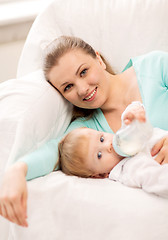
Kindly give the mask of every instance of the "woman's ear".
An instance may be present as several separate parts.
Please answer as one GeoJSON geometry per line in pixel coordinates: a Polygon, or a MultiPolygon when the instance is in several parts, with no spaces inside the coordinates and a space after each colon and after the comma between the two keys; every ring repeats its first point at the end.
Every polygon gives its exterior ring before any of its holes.
{"type": "Polygon", "coordinates": [[[96,51],[96,55],[98,60],[100,64],[103,68],[105,70],[106,69],[106,65],[103,60],[100,54],[98,54],[100,53],[96,51]]]}

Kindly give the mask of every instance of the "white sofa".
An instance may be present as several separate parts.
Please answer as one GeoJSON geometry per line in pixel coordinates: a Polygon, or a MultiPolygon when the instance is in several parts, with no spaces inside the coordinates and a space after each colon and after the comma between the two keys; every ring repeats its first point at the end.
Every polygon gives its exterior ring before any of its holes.
{"type": "MultiPolygon", "coordinates": [[[[61,0],[55,0],[38,16],[33,25],[28,36],[19,62],[17,79],[13,79],[0,84],[0,144],[1,148],[0,155],[0,178],[3,173],[4,169],[21,156],[30,152],[37,148],[49,139],[59,136],[69,124],[71,116],[71,107],[52,87],[46,83],[41,69],[43,48],[53,39],[61,35],[74,35],[82,38],[88,42],[108,60],[116,72],[121,72],[131,57],[143,54],[153,50],[161,50],[168,51],[168,1],[164,0],[61,0]]],[[[168,200],[144,192],[140,189],[129,188],[107,179],[85,179],[67,176],[59,171],[28,182],[28,228],[23,228],[11,223],[0,217],[0,240],[28,240],[32,239],[43,240],[74,240],[95,239],[100,240],[104,239],[129,240],[168,240],[168,200]]]]}

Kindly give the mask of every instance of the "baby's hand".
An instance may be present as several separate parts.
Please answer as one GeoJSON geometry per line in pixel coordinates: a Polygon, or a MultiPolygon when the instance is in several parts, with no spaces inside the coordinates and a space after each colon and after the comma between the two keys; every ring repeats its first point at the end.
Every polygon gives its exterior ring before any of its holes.
{"type": "Polygon", "coordinates": [[[127,125],[131,123],[132,121],[136,119],[137,120],[141,122],[146,122],[146,114],[145,110],[143,106],[140,102],[133,102],[133,103],[129,105],[123,113],[122,117],[123,123],[127,125]]]}

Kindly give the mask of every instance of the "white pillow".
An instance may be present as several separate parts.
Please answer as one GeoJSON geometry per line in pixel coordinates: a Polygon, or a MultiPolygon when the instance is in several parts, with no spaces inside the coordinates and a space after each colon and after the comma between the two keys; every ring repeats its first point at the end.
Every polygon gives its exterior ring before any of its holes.
{"type": "Polygon", "coordinates": [[[42,144],[49,139],[54,138],[62,134],[67,127],[70,121],[72,107],[60,94],[45,81],[42,70],[39,70],[17,80],[13,79],[0,84],[0,144],[1,148],[0,155],[0,170],[3,169],[6,163],[11,163],[21,156],[37,148],[42,144]]]}
{"type": "MultiPolygon", "coordinates": [[[[42,56],[44,47],[52,40],[61,35],[72,35],[80,37],[89,43],[105,57],[116,71],[121,71],[128,62],[130,57],[154,50],[158,49],[168,51],[168,43],[167,39],[168,33],[168,29],[166,25],[168,21],[168,16],[167,11],[168,5],[168,1],[164,1],[163,5],[159,1],[147,0],[104,0],[55,0],[37,17],[32,27],[28,36],[19,62],[18,71],[18,77],[20,77],[42,68],[42,56]]],[[[46,99],[50,100],[50,115],[48,114],[49,108],[38,109],[38,113],[31,115],[31,121],[38,124],[31,125],[35,132],[31,131],[33,141],[38,143],[26,143],[27,133],[22,130],[22,138],[25,143],[25,149],[21,148],[20,154],[31,149],[34,145],[34,149],[40,143],[53,136],[49,136],[50,126],[54,125],[52,121],[57,121],[57,118],[60,114],[58,109],[62,109],[66,117],[67,111],[67,105],[63,104],[62,99],[51,87],[47,85],[48,92],[45,93],[45,97],[38,102],[41,107],[46,101],[46,99]],[[41,130],[43,130],[42,140],[34,140],[33,134],[41,133],[41,130]],[[45,124],[46,128],[45,133],[40,120],[44,119],[44,115],[48,117],[45,124]],[[59,97],[60,106],[55,104],[59,97]],[[57,97],[55,101],[55,94],[57,97]],[[54,120],[54,114],[56,117],[54,120]]],[[[68,114],[68,119],[64,126],[64,120],[60,122],[53,131],[58,132],[62,126],[66,127],[70,118],[68,114]]],[[[27,83],[35,84],[33,78],[27,78],[27,83]]],[[[38,91],[44,91],[39,79],[38,91]]],[[[14,150],[11,151],[11,160],[13,161],[15,154],[14,150]]],[[[30,124],[24,119],[24,126],[30,124]]],[[[28,112],[26,116],[30,117],[28,112]]]]}
{"type": "Polygon", "coordinates": [[[18,69],[18,76],[22,76],[37,69],[41,68],[42,60],[42,51],[46,44],[61,35],[74,35],[80,37],[89,43],[107,59],[115,71],[121,71],[128,62],[130,58],[154,50],[163,50],[168,51],[168,43],[167,39],[168,33],[168,16],[167,12],[168,6],[168,1],[138,0],[55,0],[37,17],[32,27],[23,50],[18,69]]]}

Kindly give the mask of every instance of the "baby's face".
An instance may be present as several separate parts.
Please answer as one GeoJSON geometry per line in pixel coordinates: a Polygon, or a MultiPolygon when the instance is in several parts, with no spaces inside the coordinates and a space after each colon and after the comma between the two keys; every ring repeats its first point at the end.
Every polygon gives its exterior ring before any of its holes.
{"type": "Polygon", "coordinates": [[[116,164],[118,164],[123,157],[120,156],[114,151],[112,143],[113,138],[113,134],[101,132],[92,129],[86,128],[80,128],[82,129],[77,129],[82,132],[82,134],[87,136],[88,138],[89,144],[88,155],[86,149],[86,166],[94,172],[95,172],[95,177],[99,177],[100,175],[105,174],[108,176],[108,174],[116,164]]]}

